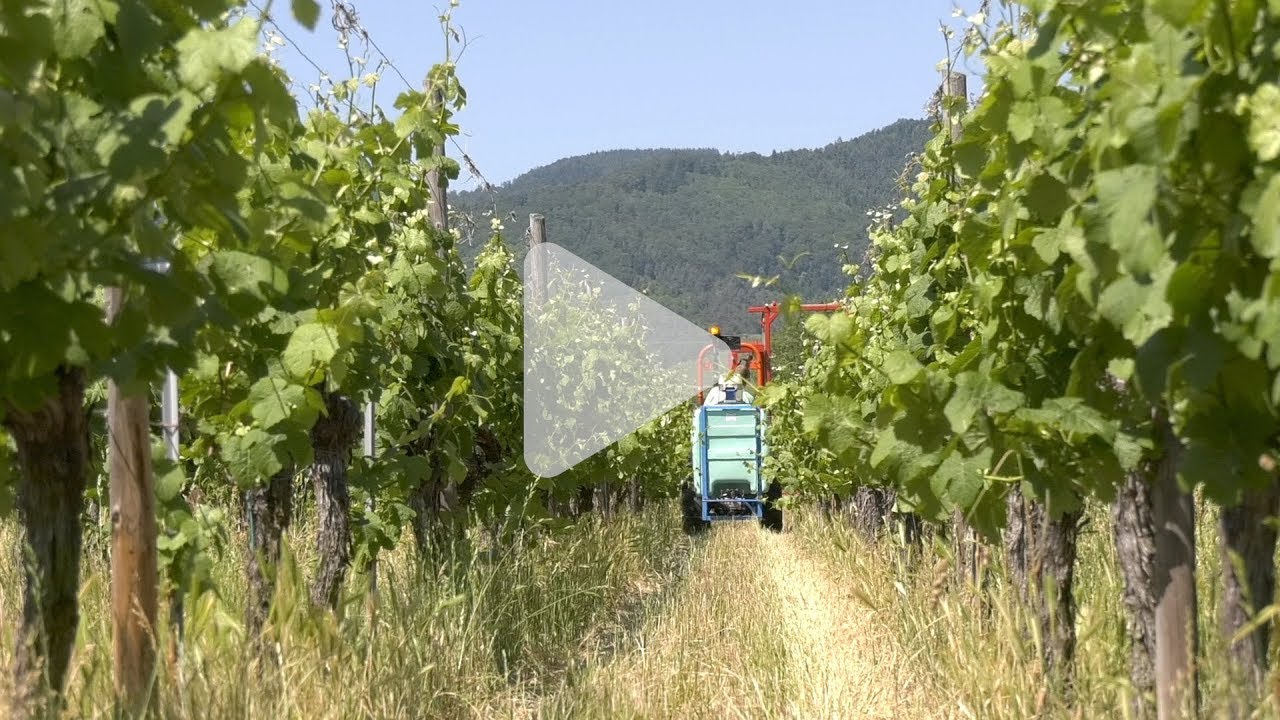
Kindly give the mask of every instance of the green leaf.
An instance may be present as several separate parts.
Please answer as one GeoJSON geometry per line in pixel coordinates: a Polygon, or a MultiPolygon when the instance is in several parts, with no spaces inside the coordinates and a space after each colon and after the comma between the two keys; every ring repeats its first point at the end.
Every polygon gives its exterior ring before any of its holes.
{"type": "Polygon", "coordinates": [[[467,472],[466,465],[459,459],[455,456],[451,454],[446,457],[447,469],[447,476],[451,484],[455,485],[459,484],[465,479],[467,472]]]}
{"type": "Polygon", "coordinates": [[[1096,192],[1100,208],[1109,220],[1108,229],[1111,242],[1119,248],[1130,247],[1138,235],[1140,226],[1146,225],[1157,195],[1158,177],[1156,168],[1146,165],[1131,165],[1120,169],[1099,172],[1095,179],[1096,192]]]}
{"type": "Polygon", "coordinates": [[[1271,259],[1280,256],[1280,174],[1272,174],[1254,204],[1250,214],[1253,225],[1252,231],[1249,236],[1252,246],[1262,256],[1271,259]]]}
{"type": "Polygon", "coordinates": [[[331,328],[319,323],[306,323],[294,330],[283,353],[282,362],[291,376],[307,384],[312,383],[319,379],[315,372],[325,370],[336,354],[338,348],[336,332],[331,328]]]}
{"type": "Polygon", "coordinates": [[[961,508],[969,508],[976,502],[985,484],[985,475],[991,466],[993,452],[990,447],[985,447],[971,455],[965,455],[958,446],[939,465],[930,484],[939,498],[947,498],[954,506],[961,508]]]}
{"type": "Polygon", "coordinates": [[[99,136],[94,148],[102,162],[107,165],[113,177],[121,181],[132,181],[140,174],[152,175],[161,171],[168,165],[167,157],[172,147],[182,140],[192,116],[200,104],[199,98],[188,92],[180,92],[175,95],[147,94],[136,98],[129,104],[129,114],[121,118],[120,126],[99,136]]]}
{"type": "Polygon", "coordinates": [[[1208,0],[1152,0],[1150,5],[1153,11],[1167,21],[1176,26],[1181,28],[1199,20],[1208,5],[1208,0]]]}
{"type": "Polygon", "coordinates": [[[176,50],[179,77],[189,90],[200,93],[217,85],[225,75],[240,74],[257,56],[257,45],[260,28],[255,20],[245,17],[229,28],[209,30],[197,27],[191,30],[177,43],[176,50]]]}
{"type": "Polygon", "coordinates": [[[811,316],[805,320],[805,329],[823,342],[834,345],[843,343],[848,339],[854,328],[853,323],[846,313],[835,313],[831,314],[820,314],[811,316]]]}
{"type": "Polygon", "coordinates": [[[1056,224],[1061,216],[1072,204],[1072,199],[1067,185],[1057,178],[1047,173],[1040,173],[1035,176],[1027,187],[1025,201],[1026,206],[1038,220],[1044,223],[1056,224]]]}
{"type": "Polygon", "coordinates": [[[1269,82],[1261,85],[1247,101],[1250,113],[1248,138],[1250,146],[1264,163],[1280,157],[1280,86],[1269,82]]]}
{"type": "Polygon", "coordinates": [[[854,399],[841,395],[817,395],[807,399],[803,409],[803,428],[805,433],[816,437],[840,457],[856,449],[861,445],[860,435],[864,429],[859,409],[854,399]]]}
{"type": "Polygon", "coordinates": [[[213,253],[211,257],[211,271],[226,287],[232,293],[244,293],[263,300],[269,300],[263,289],[269,290],[276,294],[283,294],[288,292],[288,280],[286,274],[268,259],[240,251],[224,250],[213,253]]]}
{"type": "Polygon", "coordinates": [[[292,10],[294,17],[298,22],[309,30],[314,30],[318,20],[320,12],[320,8],[318,4],[315,0],[292,0],[292,10]]]}
{"type": "Polygon", "coordinates": [[[881,369],[889,378],[890,382],[896,385],[907,384],[918,378],[924,368],[912,353],[904,350],[896,350],[886,356],[881,369]]]}
{"type": "Polygon", "coordinates": [[[49,250],[54,244],[45,225],[34,218],[16,218],[9,221],[9,230],[0,240],[0,291],[8,291],[14,289],[18,284],[35,276],[44,262],[48,260],[49,250]]]}
{"type": "Polygon", "coordinates": [[[303,428],[310,428],[315,422],[319,415],[322,399],[314,389],[291,383],[282,378],[266,377],[255,383],[249,390],[250,413],[260,426],[269,430],[287,420],[303,428]]]}
{"type": "Polygon", "coordinates": [[[955,379],[956,389],[946,404],[943,411],[951,426],[953,432],[958,434],[963,433],[970,427],[974,417],[982,405],[985,384],[986,378],[973,370],[959,374],[955,379]]]}
{"type": "Polygon", "coordinates": [[[251,428],[241,434],[231,434],[222,441],[222,454],[227,463],[232,475],[241,487],[248,487],[268,478],[283,469],[283,464],[275,452],[275,447],[281,436],[270,434],[258,428],[251,428]]]}
{"type": "Polygon", "coordinates": [[[160,503],[165,504],[169,503],[179,496],[187,480],[181,463],[169,463],[170,467],[157,477],[155,483],[155,490],[156,496],[160,503]]]}
{"type": "Polygon", "coordinates": [[[1131,276],[1126,275],[1119,278],[1104,290],[1099,300],[1099,312],[1108,321],[1123,332],[1124,336],[1135,345],[1141,345],[1157,332],[1168,326],[1172,319],[1172,309],[1164,297],[1159,285],[1141,283],[1131,276]]]}
{"type": "Polygon", "coordinates": [[[53,22],[54,36],[54,48],[60,58],[69,59],[81,59],[88,55],[97,41],[104,36],[106,28],[102,10],[115,7],[114,3],[97,0],[58,0],[49,4],[51,8],[50,17],[53,22]]]}
{"type": "Polygon", "coordinates": [[[1075,443],[1090,437],[1097,437],[1110,443],[1118,430],[1116,422],[1105,417],[1097,410],[1085,404],[1080,398],[1068,397],[1047,399],[1039,408],[1021,408],[1014,412],[1010,422],[1011,426],[1033,433],[1041,429],[1049,430],[1069,436],[1075,443]]]}
{"type": "Polygon", "coordinates": [[[1011,412],[1022,405],[1024,398],[1022,394],[1008,388],[986,375],[976,371],[965,371],[955,378],[956,389],[944,407],[943,413],[950,423],[953,432],[960,434],[968,430],[978,410],[983,409],[995,413],[1006,413],[1011,412]]]}
{"type": "Polygon", "coordinates": [[[1028,103],[1020,101],[1015,103],[1008,118],[1008,126],[1010,135],[1015,142],[1022,143],[1027,141],[1033,136],[1036,126],[1036,112],[1034,106],[1028,103]]]}

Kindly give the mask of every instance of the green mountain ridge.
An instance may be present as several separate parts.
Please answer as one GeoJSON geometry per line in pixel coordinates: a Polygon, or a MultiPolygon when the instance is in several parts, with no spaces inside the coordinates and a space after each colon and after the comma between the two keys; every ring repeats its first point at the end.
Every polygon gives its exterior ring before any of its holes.
{"type": "Polygon", "coordinates": [[[477,190],[454,194],[453,205],[477,218],[480,231],[486,230],[485,212],[504,220],[509,241],[522,257],[522,237],[529,213],[545,214],[548,238],[692,321],[704,325],[718,323],[728,332],[751,332],[758,329],[745,307],[796,293],[811,303],[839,298],[848,283],[840,258],[861,259],[866,246],[867,210],[888,204],[897,197],[896,181],[912,154],[921,151],[931,135],[928,121],[904,119],[855,138],[837,141],[822,148],[760,153],[727,153],[712,149],[609,150],[562,159],[530,171],[489,192],[477,190]],[[771,287],[756,287],[738,275],[779,278],[771,287]]]}

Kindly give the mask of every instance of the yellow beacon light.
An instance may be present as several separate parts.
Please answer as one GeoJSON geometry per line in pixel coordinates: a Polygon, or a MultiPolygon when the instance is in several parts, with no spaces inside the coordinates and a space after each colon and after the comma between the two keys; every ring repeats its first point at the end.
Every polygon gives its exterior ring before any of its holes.
{"type": "Polygon", "coordinates": [[[720,326],[716,325],[712,325],[709,329],[710,334],[717,336],[719,336],[721,332],[720,326]]]}

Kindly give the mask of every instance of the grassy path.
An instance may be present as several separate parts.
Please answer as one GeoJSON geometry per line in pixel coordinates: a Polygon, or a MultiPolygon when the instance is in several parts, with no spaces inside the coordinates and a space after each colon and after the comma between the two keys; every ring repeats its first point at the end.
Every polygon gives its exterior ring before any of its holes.
{"type": "Polygon", "coordinates": [[[718,526],[694,546],[687,576],[666,600],[651,609],[642,626],[610,661],[586,668],[530,715],[539,717],[684,718],[876,718],[928,716],[911,706],[912,698],[900,690],[905,658],[886,629],[877,629],[872,612],[833,586],[820,562],[808,556],[790,534],[774,535],[751,523],[718,526]]]}
{"type": "Polygon", "coordinates": [[[832,584],[821,566],[799,548],[792,535],[761,534],[762,557],[774,583],[774,591],[780,601],[783,638],[790,649],[791,676],[799,680],[791,709],[797,718],[897,718],[911,713],[911,700],[899,683],[906,658],[885,628],[877,626],[872,611],[832,584]]]}

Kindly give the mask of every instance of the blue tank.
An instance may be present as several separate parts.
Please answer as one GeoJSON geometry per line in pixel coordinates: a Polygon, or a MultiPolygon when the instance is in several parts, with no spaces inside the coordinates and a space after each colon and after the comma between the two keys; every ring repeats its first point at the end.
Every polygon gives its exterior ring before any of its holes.
{"type": "Polygon", "coordinates": [[[739,398],[733,388],[726,388],[722,395],[709,394],[707,403],[695,409],[692,419],[692,478],[682,493],[685,528],[691,532],[703,529],[714,520],[757,520],[770,529],[781,530],[781,511],[774,506],[781,494],[779,482],[771,482],[764,477],[764,462],[768,449],[765,441],[766,415],[765,410],[739,398]]]}

